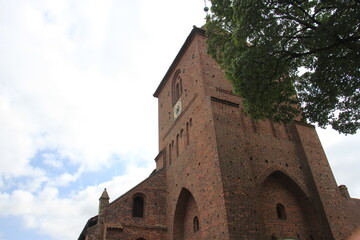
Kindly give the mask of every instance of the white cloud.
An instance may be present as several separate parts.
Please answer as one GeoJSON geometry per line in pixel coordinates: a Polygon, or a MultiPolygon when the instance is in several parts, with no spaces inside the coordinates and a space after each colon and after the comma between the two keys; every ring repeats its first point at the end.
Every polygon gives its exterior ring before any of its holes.
{"type": "Polygon", "coordinates": [[[347,186],[351,196],[356,198],[360,198],[360,179],[358,178],[360,166],[360,148],[359,150],[360,142],[360,133],[354,135],[350,135],[346,136],[338,133],[333,130],[329,129],[326,130],[322,129],[318,129],[318,133],[320,137],[321,141],[329,162],[338,184],[339,185],[343,184],[347,186]]]}
{"type": "MultiPolygon", "coordinates": [[[[80,6],[70,6],[73,13],[71,23],[61,21],[63,11],[57,10],[56,14],[52,17],[54,24],[46,23],[42,17],[45,11],[49,17],[58,6],[49,4],[50,10],[44,8],[39,10],[25,4],[15,16],[22,15],[26,26],[15,25],[15,35],[3,35],[3,41],[10,46],[2,56],[3,68],[0,74],[8,76],[2,78],[2,84],[7,95],[1,96],[2,125],[8,127],[3,129],[0,140],[3,146],[2,157],[8,164],[3,170],[16,176],[24,174],[24,168],[29,168],[29,162],[36,152],[45,148],[58,149],[60,153],[71,162],[93,170],[107,163],[110,156],[113,152],[125,153],[130,150],[136,149],[140,145],[146,146],[140,137],[129,138],[131,129],[127,126],[137,120],[144,118],[143,112],[131,110],[139,106],[129,105],[134,97],[132,89],[136,89],[136,79],[124,69],[119,69],[115,76],[107,77],[99,70],[102,64],[106,66],[105,59],[101,59],[101,51],[105,44],[104,39],[104,26],[112,25],[105,20],[111,4],[104,5],[98,1],[92,1],[80,6]],[[81,25],[80,36],[71,42],[67,37],[67,30],[75,25],[81,25]],[[125,75],[119,75],[120,71],[124,71],[125,75]],[[20,41],[14,44],[8,44],[13,41],[20,41]],[[10,55],[11,61],[6,60],[10,55]]],[[[139,124],[139,135],[145,129],[139,124]]]]}
{"type": "Polygon", "coordinates": [[[156,1],[150,4],[146,1],[135,1],[126,4],[115,1],[98,1],[94,0],[73,2],[43,1],[34,2],[26,1],[2,3],[3,14],[0,24],[3,29],[0,40],[2,54],[0,58],[0,84],[1,88],[0,97],[1,125],[7,127],[0,130],[1,158],[5,167],[0,170],[5,175],[20,176],[27,175],[31,166],[30,160],[42,149],[52,149],[57,151],[62,159],[53,159],[47,163],[59,166],[66,158],[72,164],[93,171],[108,165],[112,155],[140,151],[148,152],[147,158],[156,156],[156,101],[151,96],[177,51],[191,28],[190,24],[179,29],[176,36],[169,37],[165,32],[173,27],[170,21],[163,21],[164,17],[180,18],[187,8],[185,3],[181,4],[171,13],[153,14],[162,6],[174,6],[172,1],[156,1]],[[166,64],[148,64],[154,62],[154,55],[166,64]],[[164,47],[173,49],[171,53],[163,51],[164,47]],[[175,50],[173,39],[177,41],[175,50]]]}
{"type": "Polygon", "coordinates": [[[98,199],[104,188],[107,188],[112,201],[113,200],[129,189],[134,186],[139,182],[139,178],[144,179],[151,173],[152,167],[148,167],[138,168],[130,165],[125,174],[121,176],[115,177],[110,181],[102,183],[96,186],[90,186],[68,198],[63,198],[59,197],[59,192],[57,188],[51,187],[46,187],[41,191],[35,194],[25,190],[18,190],[14,191],[10,194],[4,193],[0,195],[0,216],[23,216],[25,228],[37,229],[54,239],[76,239],[79,235],[87,220],[89,218],[97,214],[98,206],[98,199]]]}
{"type": "Polygon", "coordinates": [[[0,98],[0,115],[2,116],[0,119],[0,126],[4,126],[0,128],[0,155],[1,163],[0,174],[13,174],[15,175],[22,174],[26,171],[25,169],[29,167],[27,158],[35,153],[34,145],[31,138],[33,131],[21,120],[22,116],[17,111],[12,108],[11,104],[11,100],[7,98],[7,96],[2,95],[0,98]]]}
{"type": "Polygon", "coordinates": [[[0,216],[19,216],[23,218],[25,226],[57,239],[73,239],[77,237],[89,217],[96,214],[98,198],[105,184],[111,195],[117,196],[149,174],[153,168],[153,159],[156,155],[156,132],[157,128],[155,102],[151,95],[155,88],[154,82],[148,81],[151,74],[151,67],[142,66],[144,61],[134,67],[135,60],[130,57],[142,40],[138,39],[131,24],[131,6],[125,5],[114,8],[118,1],[37,1],[0,2],[0,49],[2,53],[0,59],[0,124],[0,129],[0,189],[16,189],[0,195],[0,216]],[[112,165],[114,156],[135,166],[145,159],[152,163],[151,167],[134,170],[109,182],[87,187],[81,192],[72,189],[73,195],[67,199],[59,196],[60,187],[76,182],[84,171],[95,171],[112,165]],[[56,174],[47,171],[55,168],[56,174]],[[68,168],[77,169],[71,173],[68,168]],[[36,163],[34,157],[40,158],[36,163]]]}
{"type": "Polygon", "coordinates": [[[60,169],[63,167],[63,162],[57,159],[57,154],[51,153],[45,153],[41,156],[44,158],[43,163],[48,166],[55,168],[60,169]]]}

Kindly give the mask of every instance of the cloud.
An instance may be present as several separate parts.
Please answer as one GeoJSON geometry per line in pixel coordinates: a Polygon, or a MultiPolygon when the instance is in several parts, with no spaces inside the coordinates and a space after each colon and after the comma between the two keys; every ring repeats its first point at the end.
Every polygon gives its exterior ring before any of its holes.
{"type": "Polygon", "coordinates": [[[111,198],[114,199],[137,184],[140,178],[145,179],[152,172],[152,166],[141,167],[129,166],[124,175],[112,178],[111,180],[95,186],[89,186],[68,198],[63,198],[59,197],[59,190],[54,187],[46,187],[36,194],[25,190],[15,190],[10,194],[4,193],[0,194],[0,216],[22,216],[25,227],[31,229],[38,229],[44,234],[50,236],[54,239],[77,239],[88,218],[97,215],[98,203],[98,199],[104,188],[107,188],[111,198]]]}
{"type": "Polygon", "coordinates": [[[43,156],[44,160],[43,161],[44,164],[50,167],[57,168],[57,169],[61,169],[63,166],[63,165],[62,161],[61,161],[57,159],[57,155],[53,153],[44,153],[43,156]]]}
{"type": "Polygon", "coordinates": [[[360,146],[360,133],[353,135],[342,135],[331,129],[317,129],[321,141],[334,175],[337,181],[338,185],[343,184],[347,186],[351,196],[356,198],[360,198],[360,180],[358,177],[360,166],[359,156],[360,154],[360,150],[358,146],[360,146]]]}
{"type": "Polygon", "coordinates": [[[132,53],[142,41],[135,35],[136,29],[128,22],[134,22],[131,18],[135,3],[114,7],[119,1],[37,1],[0,2],[0,25],[2,30],[0,36],[0,127],[0,151],[0,216],[20,216],[26,228],[34,229],[55,239],[73,239],[77,237],[89,217],[96,214],[97,200],[105,185],[113,196],[117,196],[140,181],[151,172],[154,167],[153,159],[156,155],[156,117],[155,100],[151,97],[155,82],[145,81],[151,74],[151,66],[142,66],[141,57],[138,65],[134,66],[136,59],[132,58],[132,53]],[[90,186],[85,185],[73,187],[85,172],[95,172],[105,168],[115,168],[111,164],[119,164],[121,160],[130,165],[125,175],[115,178],[108,182],[90,186]],[[65,190],[70,193],[65,197],[60,193],[65,190]],[[143,163],[146,158],[152,165],[143,163]]]}
{"type": "MultiPolygon", "coordinates": [[[[76,5],[71,7],[67,5],[49,4],[39,10],[28,4],[21,5],[10,21],[16,23],[13,30],[13,35],[2,35],[2,45],[8,47],[2,56],[1,83],[3,87],[0,97],[2,119],[1,124],[8,127],[1,129],[1,158],[4,164],[3,173],[18,176],[27,174],[26,169],[30,168],[30,161],[37,152],[46,148],[57,149],[61,156],[72,164],[79,165],[86,169],[94,170],[108,163],[111,154],[124,153],[136,149],[140,145],[146,146],[142,138],[132,137],[125,140],[123,136],[130,136],[129,124],[137,121],[139,133],[146,132],[139,121],[145,117],[141,111],[132,111],[137,106],[124,104],[130,103],[134,92],[128,90],[136,88],[134,76],[120,67],[111,79],[101,72],[101,65],[107,65],[101,57],[105,38],[103,26],[111,25],[106,17],[111,8],[110,0],[105,4],[94,1],[90,1],[80,7],[76,5]],[[69,38],[68,31],[78,25],[82,26],[79,33],[73,33],[73,39],[69,38]],[[60,21],[68,16],[62,15],[67,9],[71,10],[70,20],[60,21]],[[18,23],[17,15],[23,15],[25,27],[18,23]],[[96,10],[97,14],[95,19],[92,11],[96,10]],[[16,44],[8,44],[14,40],[16,44]]],[[[60,160],[53,158],[52,163],[60,160]]]]}
{"type": "Polygon", "coordinates": [[[0,129],[0,142],[2,167],[0,173],[4,177],[33,176],[36,171],[31,161],[37,154],[45,149],[54,149],[58,154],[46,164],[62,166],[65,171],[68,166],[77,166],[85,171],[94,171],[108,166],[113,155],[121,155],[139,151],[146,152],[146,158],[153,158],[156,154],[156,100],[150,97],[176,54],[177,48],[173,49],[171,53],[161,50],[174,45],[173,38],[177,41],[176,48],[180,46],[191,28],[191,24],[176,31],[176,36],[170,37],[164,33],[174,26],[163,18],[181,16],[186,7],[181,4],[174,13],[153,14],[162,6],[170,7],[169,1],[156,1],[151,4],[145,1],[135,1],[125,4],[115,1],[42,1],[36,2],[26,1],[2,3],[3,14],[0,23],[3,30],[0,39],[1,52],[0,61],[0,103],[1,125],[6,127],[0,129]],[[154,61],[154,57],[167,64],[148,64],[154,61]]]}

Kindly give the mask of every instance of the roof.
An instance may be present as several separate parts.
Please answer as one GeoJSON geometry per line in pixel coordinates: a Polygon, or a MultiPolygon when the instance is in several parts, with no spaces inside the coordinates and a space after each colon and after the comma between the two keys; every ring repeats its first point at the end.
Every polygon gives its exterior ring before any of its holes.
{"type": "Polygon", "coordinates": [[[194,25],[192,30],[188,36],[185,42],[181,48],[177,55],[170,66],[166,73],[155,92],[153,95],[154,97],[158,97],[162,89],[166,83],[166,81],[171,73],[172,73],[174,69],[185,52],[196,34],[199,34],[205,36],[205,30],[201,28],[199,28],[194,25]]]}
{"type": "Polygon", "coordinates": [[[105,188],[99,200],[103,199],[108,200],[110,199],[108,194],[106,188],[105,188]]]}
{"type": "Polygon", "coordinates": [[[98,219],[98,215],[97,215],[93,217],[88,220],[78,238],[78,240],[85,240],[85,234],[87,229],[97,224],[98,219]]]}

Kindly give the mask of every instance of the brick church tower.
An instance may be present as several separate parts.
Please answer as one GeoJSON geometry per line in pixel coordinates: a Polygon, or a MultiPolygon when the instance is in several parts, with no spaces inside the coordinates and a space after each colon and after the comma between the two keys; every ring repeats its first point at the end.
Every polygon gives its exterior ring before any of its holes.
{"type": "Polygon", "coordinates": [[[156,159],[156,170],[146,179],[109,204],[107,192],[103,193],[100,204],[99,215],[89,219],[78,240],[108,239],[161,240],[203,240],[207,239],[230,240],[274,240],[278,239],[333,240],[347,239],[360,225],[360,199],[351,199],[345,186],[337,186],[314,126],[295,121],[292,125],[275,124],[269,121],[255,122],[243,113],[241,99],[232,93],[232,86],[224,77],[223,72],[218,65],[207,53],[206,39],[204,30],[194,27],[154,94],[158,98],[159,118],[159,153],[156,159]]]}

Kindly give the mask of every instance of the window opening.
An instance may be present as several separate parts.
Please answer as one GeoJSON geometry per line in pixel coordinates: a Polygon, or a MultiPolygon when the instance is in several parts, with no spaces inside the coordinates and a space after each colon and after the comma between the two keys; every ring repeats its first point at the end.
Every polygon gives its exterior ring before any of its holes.
{"type": "Polygon", "coordinates": [[[133,217],[136,217],[143,218],[144,214],[144,199],[140,196],[136,196],[133,200],[133,217]]]}
{"type": "Polygon", "coordinates": [[[199,230],[199,221],[197,216],[195,216],[193,222],[193,224],[194,232],[198,232],[199,230]]]}
{"type": "Polygon", "coordinates": [[[172,94],[173,106],[182,94],[182,80],[180,74],[180,69],[176,71],[174,77],[173,76],[172,89],[172,94]]]}
{"type": "Polygon", "coordinates": [[[279,219],[285,220],[286,218],[286,214],[284,205],[283,205],[280,203],[279,202],[276,206],[277,215],[279,219]]]}
{"type": "Polygon", "coordinates": [[[179,83],[176,83],[176,91],[175,98],[177,99],[179,97],[180,93],[180,88],[179,83]]]}
{"type": "Polygon", "coordinates": [[[176,139],[176,156],[179,156],[179,134],[177,134],[176,139]]]}

